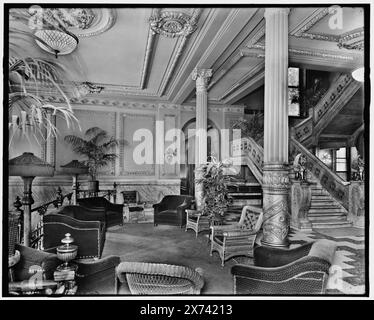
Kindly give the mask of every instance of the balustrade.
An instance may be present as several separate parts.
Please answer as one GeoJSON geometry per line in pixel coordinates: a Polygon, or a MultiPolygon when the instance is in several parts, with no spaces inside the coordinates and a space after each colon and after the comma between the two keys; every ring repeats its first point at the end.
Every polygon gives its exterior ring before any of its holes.
{"type": "Polygon", "coordinates": [[[361,85],[352,79],[351,75],[345,74],[340,74],[337,79],[333,83],[329,89],[314,107],[310,109],[311,111],[308,118],[293,127],[294,135],[298,141],[303,142],[304,145],[308,147],[317,143],[316,139],[317,139],[320,133],[330,121],[340,110],[345,104],[357,91],[361,85]]]}

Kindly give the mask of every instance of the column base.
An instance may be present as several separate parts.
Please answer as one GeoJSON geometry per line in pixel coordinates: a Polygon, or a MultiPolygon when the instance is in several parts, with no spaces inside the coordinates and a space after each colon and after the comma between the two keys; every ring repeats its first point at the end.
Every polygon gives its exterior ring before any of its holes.
{"type": "Polygon", "coordinates": [[[288,248],[290,244],[288,240],[289,239],[284,239],[284,241],[279,243],[273,242],[268,242],[265,240],[261,240],[261,244],[264,246],[273,247],[288,248]]]}

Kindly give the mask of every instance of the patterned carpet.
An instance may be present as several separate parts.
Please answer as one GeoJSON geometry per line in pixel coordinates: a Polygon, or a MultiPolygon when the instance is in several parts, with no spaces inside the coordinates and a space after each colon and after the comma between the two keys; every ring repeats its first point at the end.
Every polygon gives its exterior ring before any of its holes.
{"type": "MultiPolygon", "coordinates": [[[[289,234],[290,248],[309,242],[321,239],[326,239],[331,240],[337,243],[337,249],[334,262],[330,270],[331,273],[326,293],[335,295],[346,294],[353,295],[365,293],[365,244],[364,229],[349,227],[348,228],[332,229],[316,229],[312,231],[300,231],[292,228],[289,234]]],[[[239,218],[240,212],[233,212],[225,217],[225,223],[237,222],[239,218]]],[[[243,257],[233,258],[238,263],[243,263],[252,264],[254,260],[243,257]]]]}
{"type": "Polygon", "coordinates": [[[340,229],[316,229],[312,231],[300,231],[291,229],[289,236],[291,244],[291,248],[301,244],[319,239],[327,239],[337,242],[337,249],[334,261],[331,267],[329,280],[326,293],[329,294],[343,294],[356,295],[365,293],[365,247],[364,230],[356,228],[342,228],[340,229]]]}
{"type": "MultiPolygon", "coordinates": [[[[120,255],[122,261],[147,261],[162,262],[167,261],[171,263],[203,268],[206,272],[205,276],[207,284],[204,294],[231,294],[232,286],[232,279],[229,271],[232,266],[238,263],[253,264],[253,259],[245,257],[236,257],[227,261],[224,268],[220,268],[220,260],[217,253],[209,257],[209,246],[207,240],[208,232],[202,232],[197,239],[192,231],[186,232],[182,229],[176,227],[162,226],[154,228],[152,224],[134,224],[123,227],[112,227],[107,235],[103,256],[113,254],[120,255]]],[[[318,229],[311,231],[302,231],[291,229],[289,234],[290,248],[320,239],[327,239],[338,243],[335,258],[330,270],[330,277],[327,287],[326,294],[339,295],[360,295],[365,294],[365,258],[364,229],[350,227],[337,229],[318,229]]]]}

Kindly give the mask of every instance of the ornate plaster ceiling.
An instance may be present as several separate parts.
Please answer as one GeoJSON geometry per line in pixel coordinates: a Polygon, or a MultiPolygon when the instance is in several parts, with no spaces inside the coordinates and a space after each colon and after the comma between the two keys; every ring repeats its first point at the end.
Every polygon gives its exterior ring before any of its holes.
{"type": "MultiPolygon", "coordinates": [[[[209,99],[216,104],[234,104],[261,86],[264,80],[265,31],[264,8],[227,8],[135,8],[65,9],[61,15],[72,32],[78,35],[80,41],[75,53],[82,67],[74,82],[87,82],[103,88],[98,95],[107,96],[116,94],[134,99],[162,101],[178,104],[189,103],[193,100],[195,84],[190,75],[195,67],[214,69],[209,86],[209,99]]],[[[332,29],[329,22],[334,13],[327,7],[304,8],[292,8],[289,17],[289,64],[314,69],[348,72],[363,64],[363,29],[364,25],[362,8],[343,7],[343,28],[332,29]]],[[[60,61],[69,65],[71,57],[59,57],[60,61]]],[[[36,46],[30,49],[45,54],[36,46]]]]}

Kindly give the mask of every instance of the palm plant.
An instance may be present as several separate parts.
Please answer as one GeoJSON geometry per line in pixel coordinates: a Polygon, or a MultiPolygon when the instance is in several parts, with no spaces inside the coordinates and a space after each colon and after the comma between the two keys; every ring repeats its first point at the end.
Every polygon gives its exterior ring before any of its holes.
{"type": "Polygon", "coordinates": [[[232,180],[229,174],[231,169],[231,163],[228,162],[218,161],[213,156],[210,162],[204,164],[198,169],[200,172],[200,177],[195,182],[202,185],[202,193],[204,204],[202,210],[202,214],[214,218],[222,219],[226,212],[226,210],[232,201],[232,199],[228,191],[228,185],[232,180]]]}
{"type": "Polygon", "coordinates": [[[63,64],[44,58],[33,57],[28,50],[35,37],[32,31],[28,26],[31,15],[27,9],[11,9],[9,12],[10,19],[9,28],[9,48],[8,75],[8,102],[10,138],[9,145],[11,145],[14,135],[20,132],[28,138],[32,135],[39,141],[51,135],[56,136],[58,132],[57,128],[49,115],[51,115],[63,118],[69,127],[74,123],[78,123],[77,119],[74,115],[70,102],[70,97],[65,88],[70,82],[67,77],[71,76],[63,64]],[[63,99],[63,105],[56,106],[44,101],[40,93],[41,86],[44,90],[48,88],[58,93],[63,99]]]}
{"type": "Polygon", "coordinates": [[[248,120],[243,118],[242,118],[235,121],[232,127],[234,129],[240,129],[241,131],[241,136],[244,137],[249,137],[255,140],[258,144],[263,145],[264,130],[263,121],[263,113],[257,112],[248,120]]]}
{"type": "Polygon", "coordinates": [[[115,139],[114,137],[108,136],[108,133],[104,130],[98,127],[92,127],[87,130],[84,135],[85,139],[74,135],[68,135],[63,138],[65,142],[71,145],[73,151],[80,155],[87,157],[83,162],[88,168],[89,174],[93,182],[95,180],[99,169],[105,166],[115,159],[118,155],[115,153],[111,152],[112,149],[120,144],[124,144],[126,141],[115,139]]]}

